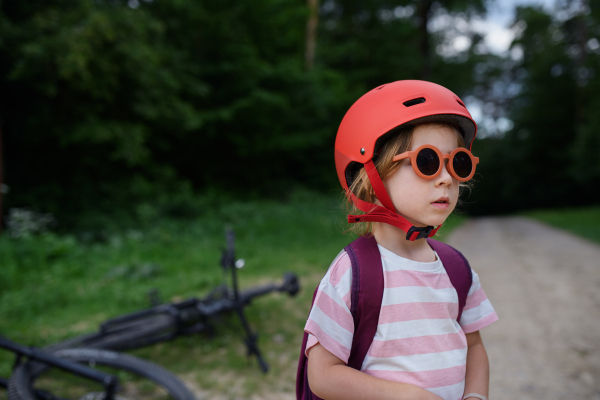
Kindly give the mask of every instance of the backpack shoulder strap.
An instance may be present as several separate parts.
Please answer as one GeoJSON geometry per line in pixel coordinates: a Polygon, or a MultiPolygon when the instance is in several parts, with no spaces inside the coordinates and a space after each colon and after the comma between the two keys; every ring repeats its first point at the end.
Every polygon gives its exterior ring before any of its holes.
{"type": "Polygon", "coordinates": [[[433,239],[427,239],[427,243],[437,252],[453,286],[457,290],[458,298],[459,307],[456,321],[460,323],[461,316],[466,303],[467,298],[472,282],[472,271],[468,262],[464,256],[459,251],[447,244],[433,239]]]}
{"type": "MultiPolygon", "coordinates": [[[[310,389],[308,381],[307,370],[307,365],[308,359],[305,354],[308,338],[308,333],[304,331],[303,338],[297,371],[296,384],[296,400],[322,400],[313,393],[310,389]]],[[[311,305],[311,309],[314,303],[318,289],[318,285],[314,292],[311,305]]]]}
{"type": "Polygon", "coordinates": [[[351,312],[354,322],[354,332],[351,350],[347,366],[360,370],[365,357],[376,333],[383,296],[384,284],[381,256],[374,236],[366,238],[361,236],[344,248],[351,259],[352,269],[351,312]]]}
{"type": "MultiPolygon", "coordinates": [[[[354,322],[354,332],[351,350],[347,365],[359,371],[377,330],[379,315],[384,291],[383,272],[380,253],[374,237],[367,238],[360,237],[344,248],[350,257],[352,268],[351,303],[351,312],[354,322]]],[[[296,399],[301,400],[321,400],[310,389],[308,382],[306,349],[308,334],[304,332],[296,379],[296,399]]],[[[313,305],[318,290],[317,286],[313,295],[313,305]]]]}

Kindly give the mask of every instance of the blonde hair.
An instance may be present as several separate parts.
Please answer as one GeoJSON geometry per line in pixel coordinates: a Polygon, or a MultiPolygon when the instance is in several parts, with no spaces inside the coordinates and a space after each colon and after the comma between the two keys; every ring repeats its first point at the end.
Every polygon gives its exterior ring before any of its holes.
{"type": "MultiPolygon", "coordinates": [[[[373,160],[382,181],[396,171],[400,167],[400,162],[393,162],[393,157],[411,149],[414,131],[418,125],[411,125],[396,128],[387,133],[383,138],[385,141],[380,148],[375,147],[375,153],[373,160]]],[[[371,203],[376,203],[377,198],[363,166],[356,175],[349,188],[352,193],[361,200],[371,203]]],[[[372,222],[359,222],[351,224],[345,232],[349,232],[363,236],[369,236],[373,227],[372,222]]],[[[464,147],[465,144],[463,136],[455,126],[436,122],[427,124],[444,126],[449,128],[456,134],[458,141],[458,147],[464,147]]],[[[350,197],[346,196],[346,209],[349,214],[361,214],[363,213],[352,201],[350,197]]],[[[468,186],[462,184],[458,187],[468,186]]]]}

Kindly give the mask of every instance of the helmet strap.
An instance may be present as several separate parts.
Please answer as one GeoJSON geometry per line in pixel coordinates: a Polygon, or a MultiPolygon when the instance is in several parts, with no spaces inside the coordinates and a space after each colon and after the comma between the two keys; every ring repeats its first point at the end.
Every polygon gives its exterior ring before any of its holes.
{"type": "Polygon", "coordinates": [[[380,176],[372,160],[369,160],[364,166],[369,180],[377,198],[384,207],[392,212],[396,212],[395,207],[389,196],[380,176]]]}
{"type": "Polygon", "coordinates": [[[387,192],[379,174],[372,160],[364,164],[366,173],[377,198],[383,206],[378,205],[361,200],[348,190],[347,192],[356,206],[367,214],[359,215],[348,215],[348,223],[369,222],[382,222],[396,227],[407,233],[406,239],[411,241],[434,236],[442,225],[439,225],[436,229],[432,226],[420,227],[415,227],[402,216],[398,214],[387,192]]]}

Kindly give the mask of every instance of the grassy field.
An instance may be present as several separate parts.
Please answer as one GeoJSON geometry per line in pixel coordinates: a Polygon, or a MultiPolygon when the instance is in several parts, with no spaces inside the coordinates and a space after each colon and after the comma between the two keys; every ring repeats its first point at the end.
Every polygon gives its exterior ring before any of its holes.
{"type": "Polygon", "coordinates": [[[600,243],[600,206],[592,206],[583,208],[569,209],[545,210],[530,211],[522,214],[535,219],[536,219],[553,226],[572,232],[572,233],[597,243],[600,243]]]}
{"type": "MultiPolygon", "coordinates": [[[[250,323],[259,334],[259,344],[272,370],[266,375],[261,374],[255,361],[246,357],[239,324],[235,318],[225,319],[218,325],[215,337],[192,336],[138,350],[135,354],[151,360],[175,372],[200,393],[220,394],[223,399],[245,397],[258,393],[294,391],[298,352],[313,291],[334,257],[353,237],[342,233],[346,226],[338,197],[298,193],[287,202],[231,202],[193,220],[160,220],[151,229],[126,231],[110,234],[103,242],[85,242],[72,236],[48,234],[21,238],[0,237],[0,263],[3,275],[0,285],[0,317],[3,335],[28,345],[44,346],[61,339],[95,330],[100,322],[110,317],[149,306],[148,291],[157,288],[163,301],[174,301],[205,294],[213,287],[221,283],[222,275],[219,263],[226,227],[234,228],[237,240],[237,256],[246,260],[246,267],[239,272],[240,288],[280,279],[285,270],[298,274],[302,287],[300,294],[293,299],[277,293],[257,299],[247,310],[250,323]]],[[[8,352],[0,352],[0,375],[7,376],[12,360],[8,352]]],[[[462,217],[452,216],[438,234],[441,238],[462,221],[462,217]]]]}

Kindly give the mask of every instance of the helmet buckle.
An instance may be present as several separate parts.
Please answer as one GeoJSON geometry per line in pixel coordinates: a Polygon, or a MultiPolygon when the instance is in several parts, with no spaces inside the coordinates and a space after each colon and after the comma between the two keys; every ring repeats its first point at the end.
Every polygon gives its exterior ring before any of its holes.
{"type": "Polygon", "coordinates": [[[427,238],[434,228],[433,226],[419,227],[412,226],[408,231],[406,235],[406,240],[410,240],[412,241],[424,238],[427,238]],[[413,239],[411,239],[411,237],[415,232],[419,232],[417,236],[413,239]]]}

